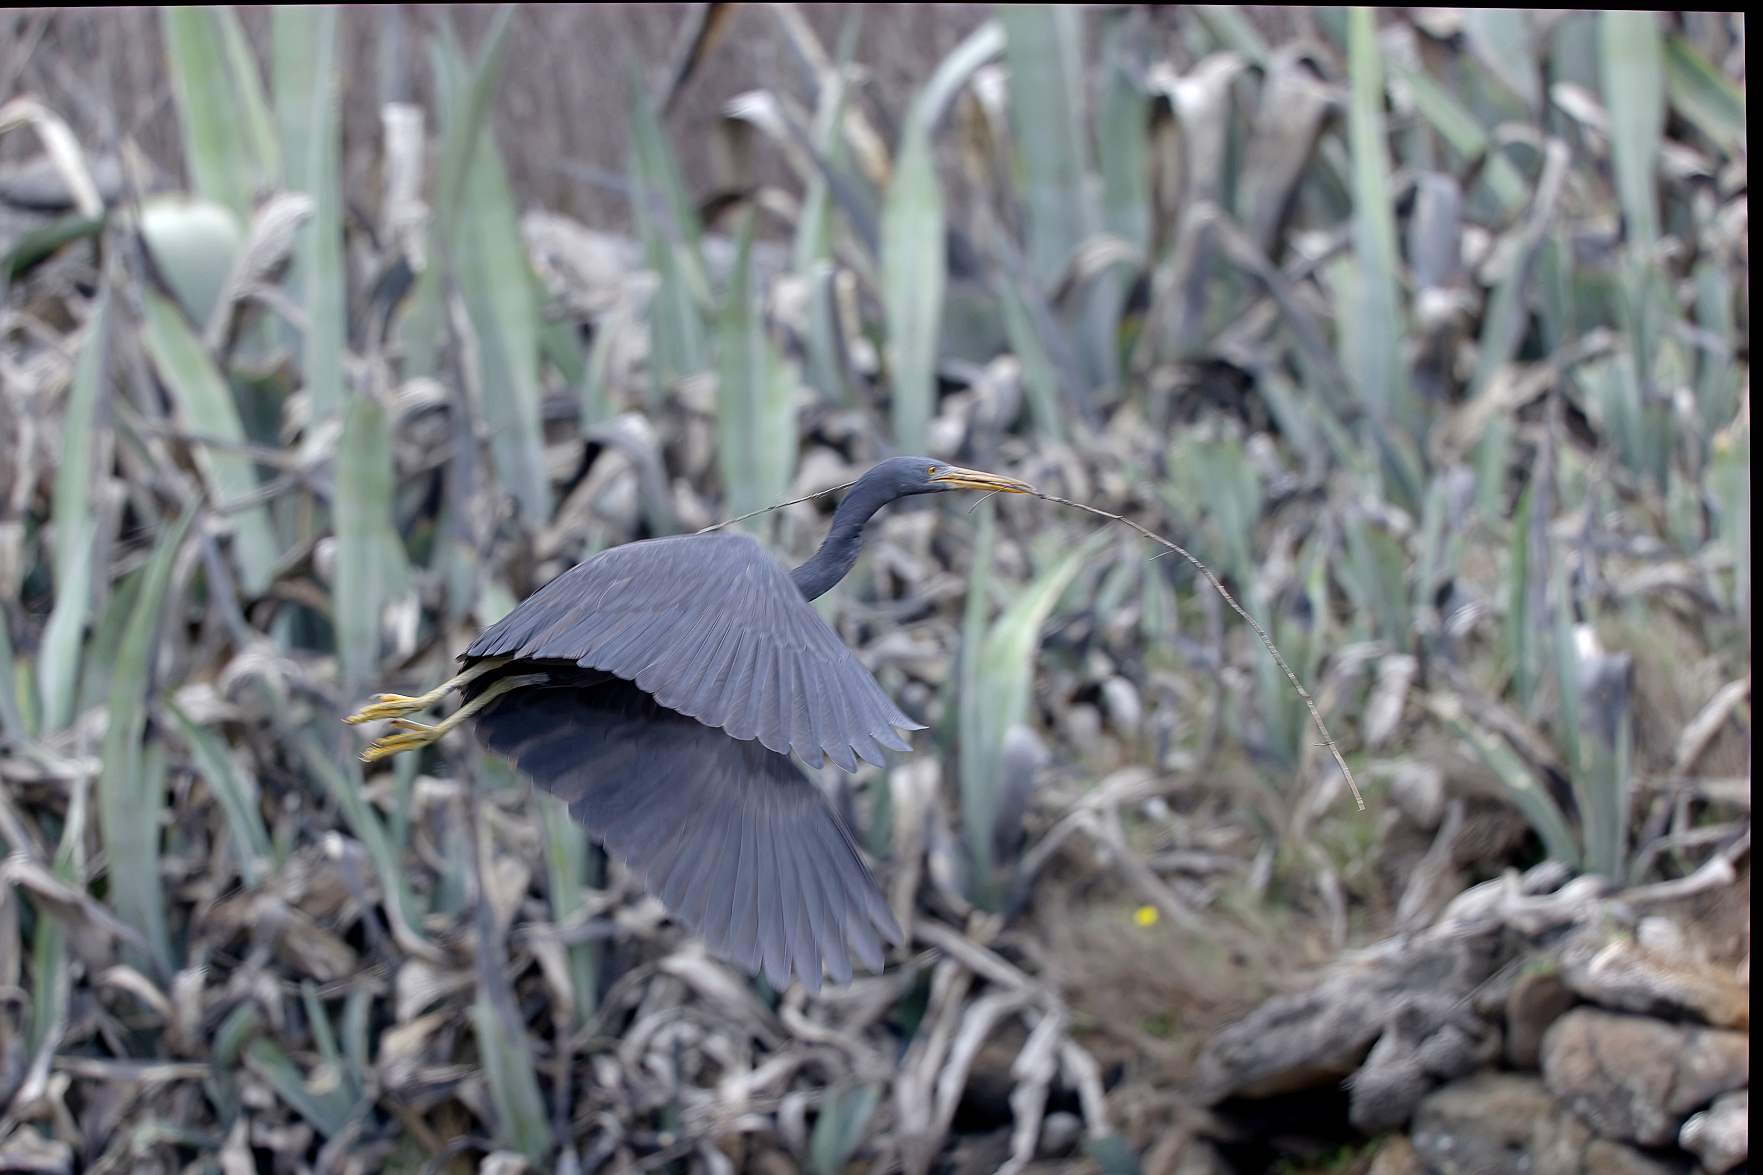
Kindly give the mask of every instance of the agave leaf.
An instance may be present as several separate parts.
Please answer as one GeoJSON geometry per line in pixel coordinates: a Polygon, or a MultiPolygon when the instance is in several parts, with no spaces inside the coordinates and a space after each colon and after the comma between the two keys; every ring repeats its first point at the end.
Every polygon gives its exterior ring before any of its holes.
{"type": "MultiPolygon", "coordinates": [[[[66,927],[60,919],[40,911],[32,941],[31,968],[32,994],[30,1028],[27,1038],[29,1056],[37,1056],[52,1032],[61,1032],[65,1028],[70,990],[66,967],[66,927]]],[[[83,885],[86,863],[85,843],[90,789],[83,780],[72,784],[67,814],[52,866],[55,878],[71,886],[83,885]]],[[[0,624],[0,640],[5,627],[0,624]]]]}
{"type": "Polygon", "coordinates": [[[419,912],[406,878],[377,810],[369,803],[364,791],[360,766],[352,757],[340,765],[311,735],[300,739],[300,750],[308,772],[319,778],[342,812],[351,831],[364,847],[379,877],[389,920],[394,924],[394,936],[407,948],[425,945],[413,922],[419,912]]]}
{"type": "Polygon", "coordinates": [[[1603,100],[1608,112],[1613,164],[1628,239],[1638,251],[1649,251],[1660,233],[1656,170],[1665,121],[1665,61],[1657,14],[1644,11],[1606,11],[1599,16],[1603,100]]]}
{"type": "MultiPolygon", "coordinates": [[[[582,889],[597,882],[594,855],[586,830],[570,816],[566,803],[548,794],[534,797],[539,805],[544,844],[548,899],[553,922],[560,926],[570,923],[583,908],[582,889]]],[[[569,946],[569,968],[573,999],[572,1012],[575,1024],[585,1024],[596,1010],[598,995],[598,951],[591,941],[569,946]]]]}
{"type": "Polygon", "coordinates": [[[301,352],[303,381],[316,420],[335,414],[342,407],[346,309],[342,217],[343,195],[339,160],[341,131],[338,118],[336,44],[338,8],[277,6],[275,20],[277,109],[288,152],[288,186],[312,199],[312,219],[299,230],[297,250],[289,275],[289,288],[302,297],[306,320],[301,352]]]}
{"type": "Polygon", "coordinates": [[[845,1088],[826,1100],[816,1120],[810,1143],[811,1169],[818,1175],[843,1175],[861,1143],[870,1120],[880,1101],[881,1087],[873,1083],[845,1088]]]}
{"type": "MultiPolygon", "coordinates": [[[[1548,646],[1553,654],[1557,709],[1555,728],[1556,738],[1568,774],[1577,791],[1583,784],[1585,762],[1583,733],[1579,703],[1581,682],[1579,659],[1574,636],[1573,606],[1561,560],[1557,559],[1552,568],[1551,583],[1554,606],[1549,617],[1551,628],[1548,646]]],[[[1581,823],[1588,826],[1593,817],[1586,809],[1582,795],[1581,823]]]]}
{"type": "Polygon", "coordinates": [[[1533,49],[1535,38],[1528,13],[1517,9],[1488,9],[1474,8],[1463,11],[1464,28],[1469,45],[1486,67],[1534,113],[1541,110],[1541,71],[1533,49]]]}
{"type": "Polygon", "coordinates": [[[275,139],[258,77],[244,48],[235,17],[227,9],[171,6],[161,9],[170,78],[183,132],[184,156],[197,192],[227,207],[242,220],[248,215],[257,193],[275,182],[278,170],[275,139]]]}
{"type": "MultiPolygon", "coordinates": [[[[37,698],[40,729],[49,733],[66,727],[74,715],[81,655],[81,642],[92,596],[92,559],[74,560],[68,567],[65,578],[58,577],[55,602],[44,631],[37,661],[37,698]]],[[[97,531],[96,519],[88,517],[69,520],[66,526],[69,539],[93,544],[97,531]]]]}
{"type": "Polygon", "coordinates": [[[497,1002],[482,994],[473,1004],[470,1014],[492,1103],[496,1113],[498,1138],[528,1158],[533,1164],[542,1164],[552,1142],[549,1122],[535,1075],[536,1064],[524,1025],[512,1013],[512,1000],[505,1014],[498,1015],[497,1002]]]}
{"type": "Polygon", "coordinates": [[[1011,78],[1010,111],[1022,196],[1027,211],[1028,255],[1033,275],[1043,289],[1052,287],[1075,250],[1094,228],[1093,215],[1085,199],[1083,36],[1077,10],[1069,5],[1003,5],[998,13],[1006,34],[1006,60],[1011,78]]]}
{"type": "Polygon", "coordinates": [[[1533,576],[1540,574],[1542,569],[1531,567],[1534,494],[1534,485],[1527,484],[1513,513],[1507,587],[1506,634],[1507,659],[1519,707],[1527,712],[1533,704],[1539,669],[1537,651],[1534,645],[1537,618],[1531,615],[1531,602],[1534,596],[1533,576]]]}
{"type": "Polygon", "coordinates": [[[17,659],[12,645],[7,623],[0,619],[0,730],[21,741],[35,736],[36,728],[34,723],[27,723],[25,709],[20,705],[19,692],[21,686],[28,691],[31,683],[26,673],[26,664],[17,659]]]}
{"type": "MultiPolygon", "coordinates": [[[[833,199],[828,178],[817,168],[807,187],[794,241],[793,264],[798,276],[809,284],[807,352],[808,383],[821,395],[847,404],[851,399],[836,297],[832,215],[833,199]]],[[[844,64],[850,45],[843,44],[840,68],[831,71],[820,93],[812,132],[818,161],[829,171],[844,166],[846,144],[839,130],[847,107],[844,64]]],[[[854,17],[847,27],[846,41],[857,25],[854,17]]]]}
{"type": "Polygon", "coordinates": [[[1488,155],[1482,174],[1488,188],[1505,212],[1511,213],[1523,205],[1529,185],[1505,154],[1495,149],[1489,136],[1474,114],[1448,89],[1433,79],[1423,70],[1393,58],[1387,61],[1392,79],[1405,88],[1415,107],[1445,142],[1460,154],[1473,159],[1488,155]]]}
{"type": "Polygon", "coordinates": [[[334,591],[334,620],[346,694],[354,697],[379,663],[382,609],[403,587],[406,565],[402,540],[394,525],[391,429],[385,408],[371,396],[354,397],[347,408],[337,460],[336,510],[337,564],[334,591]]]}
{"type": "MultiPolygon", "coordinates": [[[[1583,759],[1575,785],[1576,803],[1580,810],[1586,869],[1620,884],[1626,880],[1626,851],[1630,804],[1633,726],[1632,719],[1631,659],[1626,655],[1597,651],[1594,637],[1589,648],[1580,652],[1578,694],[1570,703],[1579,713],[1583,759]]],[[[1572,635],[1592,637],[1590,626],[1579,626],[1572,635]]]]}
{"type": "Polygon", "coordinates": [[[460,214],[451,248],[455,277],[476,333],[481,385],[486,391],[483,407],[499,484],[509,493],[530,524],[537,525],[550,518],[550,486],[546,476],[540,416],[539,308],[513,196],[495,144],[486,129],[477,147],[461,195],[460,214]]]}
{"type": "Polygon", "coordinates": [[[1666,82],[1671,105],[1731,156],[1744,155],[1748,137],[1746,92],[1715,67],[1684,37],[1675,35],[1667,38],[1665,45],[1666,82]]]}
{"type": "Polygon", "coordinates": [[[1719,541],[1731,562],[1732,577],[1729,601],[1749,637],[1751,618],[1750,580],[1752,571],[1750,430],[1748,421],[1732,425],[1717,436],[1713,444],[1708,482],[1716,507],[1716,529],[1719,541]]]}
{"type": "Polygon", "coordinates": [[[1406,329],[1399,299],[1399,264],[1383,114],[1384,95],[1382,61],[1370,9],[1354,7],[1349,16],[1349,64],[1351,83],[1349,134],[1352,153],[1354,199],[1353,236],[1357,263],[1353,283],[1355,294],[1343,323],[1344,349],[1343,366],[1353,373],[1370,415],[1415,437],[1424,433],[1421,406],[1411,398],[1400,344],[1406,329]]]}
{"type": "MultiPolygon", "coordinates": [[[[1150,102],[1128,67],[1132,41],[1143,32],[1141,24],[1128,16],[1107,23],[1103,37],[1104,83],[1095,126],[1102,186],[1101,228],[1146,253],[1151,245],[1151,219],[1148,152],[1150,102]]],[[[1100,375],[1107,386],[1119,386],[1123,361],[1120,327],[1133,277],[1131,273],[1115,271],[1099,277],[1088,318],[1089,329],[1097,336],[1090,340],[1091,351],[1101,360],[1100,375]]]]}
{"type": "Polygon", "coordinates": [[[1259,32],[1243,13],[1239,5],[1194,5],[1194,13],[1207,27],[1221,46],[1238,53],[1259,67],[1268,64],[1269,50],[1259,32]]]}
{"type": "Polygon", "coordinates": [[[1565,146],[1553,141],[1545,148],[1545,158],[1534,201],[1512,242],[1516,254],[1500,280],[1484,312],[1475,371],[1471,381],[1472,394],[1480,394],[1517,353],[1546,251],[1550,245],[1556,207],[1568,176],[1569,156],[1565,146]]]}
{"type": "Polygon", "coordinates": [[[644,244],[645,264],[657,275],[660,285],[651,301],[650,400],[656,404],[663,390],[686,378],[699,374],[709,366],[710,350],[701,308],[708,300],[708,283],[703,271],[698,220],[685,191],[682,177],[656,117],[642,88],[634,85],[631,121],[632,181],[639,234],[644,244]]]}
{"type": "Polygon", "coordinates": [[[273,186],[283,173],[276,124],[264,91],[262,78],[234,7],[217,5],[209,8],[225,52],[225,60],[234,99],[235,133],[240,135],[251,160],[260,186],[273,186]]]}
{"type": "Polygon", "coordinates": [[[0,296],[4,295],[7,285],[31,268],[73,241],[96,237],[107,223],[103,216],[91,217],[73,213],[58,218],[36,228],[29,229],[12,238],[7,248],[0,252],[0,296]]]}
{"type": "Polygon", "coordinates": [[[991,521],[984,520],[969,602],[967,635],[984,628],[978,646],[963,642],[962,695],[958,703],[963,830],[975,883],[971,897],[982,904],[997,904],[992,845],[1003,784],[1002,770],[1005,735],[1013,726],[1026,724],[1034,678],[1033,660],[1045,622],[1072,579],[1108,536],[1100,531],[1039,574],[988,627],[983,625],[984,587],[990,576],[991,521]],[[977,608],[971,601],[976,594],[982,602],[977,608]]]}
{"type": "Polygon", "coordinates": [[[880,247],[883,296],[889,336],[893,439],[904,452],[921,452],[926,448],[935,392],[935,371],[945,280],[943,245],[944,211],[928,134],[921,121],[914,118],[905,129],[883,210],[880,247]]]}
{"type": "Polygon", "coordinates": [[[434,373],[444,316],[445,275],[458,237],[457,223],[476,151],[485,137],[483,132],[495,87],[499,78],[513,6],[500,7],[487,30],[475,67],[467,68],[450,36],[437,39],[431,46],[430,58],[440,110],[441,141],[437,171],[434,213],[428,228],[433,260],[418,276],[399,324],[406,376],[434,373]]]}
{"type": "Polygon", "coordinates": [[[52,506],[55,531],[53,562],[56,595],[38,659],[38,694],[44,730],[62,729],[72,719],[77,695],[80,646],[92,601],[92,550],[98,524],[92,510],[92,488],[98,479],[97,454],[103,438],[98,419],[108,343],[109,296],[103,293],[87,327],[62,420],[62,449],[54,480],[52,506]]]}
{"type": "MultiPolygon", "coordinates": [[[[794,385],[766,335],[763,294],[755,287],[751,263],[754,220],[750,212],[742,220],[734,266],[719,320],[717,418],[718,452],[727,513],[738,515],[761,509],[784,496],[795,460],[797,430],[793,400],[794,385]]],[[[749,519],[745,525],[756,534],[764,534],[773,521],[769,515],[749,519]]]]}
{"type": "MultiPolygon", "coordinates": [[[[176,407],[181,424],[190,432],[242,444],[246,438],[231,391],[179,310],[160,294],[150,290],[143,293],[145,346],[176,407]]],[[[272,580],[279,551],[266,506],[260,504],[244,505],[257,495],[260,486],[251,460],[237,452],[197,444],[193,452],[214,503],[229,511],[241,584],[252,595],[262,594],[272,580]]]]}
{"type": "Polygon", "coordinates": [[[940,65],[914,103],[906,121],[883,208],[880,243],[882,300],[888,329],[894,443],[904,452],[922,452],[926,447],[935,394],[935,380],[945,287],[944,205],[932,152],[932,133],[943,112],[973,73],[1004,49],[1003,31],[990,21],[968,36],[940,65]]]}
{"type": "Polygon", "coordinates": [[[1344,526],[1348,557],[1345,582],[1358,605],[1360,614],[1371,619],[1374,635],[1399,650],[1407,646],[1411,629],[1406,573],[1407,555],[1399,541],[1385,530],[1362,516],[1354,516],[1344,526]]]}
{"type": "Polygon", "coordinates": [[[1035,329],[1033,317],[1014,281],[1006,280],[999,284],[998,292],[1005,326],[1011,349],[1021,365],[1023,384],[1027,391],[1031,413],[1040,436],[1057,441],[1063,437],[1059,375],[1040,332],[1035,329]]]}
{"type": "Polygon", "coordinates": [[[269,837],[263,822],[255,779],[234,760],[222,742],[210,732],[195,723],[173,702],[168,708],[184,740],[189,746],[199,771],[226,815],[241,876],[247,886],[255,886],[263,875],[266,861],[272,856],[269,837]]]}
{"type": "Polygon", "coordinates": [[[1195,491],[1190,498],[1204,503],[1204,513],[1209,516],[1220,540],[1226,574],[1240,584],[1251,582],[1256,564],[1255,529],[1261,513],[1261,486],[1254,464],[1248,460],[1240,441],[1234,438],[1214,441],[1185,437],[1177,444],[1176,464],[1195,491]]]}
{"type": "Polygon", "coordinates": [[[354,1113],[352,1099],[340,1083],[325,1086],[310,1080],[279,1045],[266,1037],[259,1036],[243,1048],[243,1059],[252,1072],[326,1138],[334,1137],[345,1129],[354,1113]]]}
{"type": "Polygon", "coordinates": [[[1503,739],[1466,721],[1457,720],[1447,723],[1454,731],[1494,773],[1510,800],[1522,812],[1539,836],[1549,856],[1577,868],[1583,858],[1570,825],[1542,782],[1503,739]]]}
{"type": "Polygon", "coordinates": [[[188,511],[159,538],[117,653],[112,676],[98,790],[99,826],[108,863],[109,901],[121,920],[140,932],[152,954],[151,960],[136,960],[136,966],[148,965],[167,975],[172,969],[172,956],[159,870],[159,827],[165,799],[163,791],[164,753],[162,744],[147,739],[147,709],[164,603],[175,557],[194,516],[188,511]]]}
{"type": "Polygon", "coordinates": [[[192,322],[208,323],[223,293],[236,258],[245,243],[241,221],[225,207],[211,201],[163,195],[142,201],[140,231],[156,268],[192,322]]]}
{"type": "Polygon", "coordinates": [[[1718,346],[1703,348],[1698,359],[1699,372],[1696,385],[1698,418],[1709,437],[1733,419],[1739,405],[1740,375],[1734,364],[1734,319],[1731,284],[1721,266],[1712,259],[1704,259],[1695,269],[1696,323],[1718,346]]]}

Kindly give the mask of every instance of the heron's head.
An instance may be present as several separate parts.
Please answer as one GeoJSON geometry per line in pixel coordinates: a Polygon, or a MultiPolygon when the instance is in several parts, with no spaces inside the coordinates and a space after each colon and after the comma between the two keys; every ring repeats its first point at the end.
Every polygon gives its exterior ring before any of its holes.
{"type": "Polygon", "coordinates": [[[960,490],[1011,493],[1032,493],[1033,487],[1018,479],[961,467],[927,457],[903,456],[883,461],[869,471],[861,480],[878,482],[891,492],[889,497],[895,497],[960,490]]]}

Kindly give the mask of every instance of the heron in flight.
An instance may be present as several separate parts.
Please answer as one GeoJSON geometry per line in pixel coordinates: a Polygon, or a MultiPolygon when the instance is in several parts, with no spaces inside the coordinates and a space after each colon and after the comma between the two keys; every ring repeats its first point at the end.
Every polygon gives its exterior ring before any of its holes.
{"type": "Polygon", "coordinates": [[[481,743],[570,807],[569,811],[714,951],[783,990],[793,972],[809,990],[818,990],[824,971],[840,984],[850,981],[852,952],[872,971],[882,966],[881,939],[900,944],[901,932],[846,828],[790,755],[817,769],[827,759],[852,772],[858,758],[884,766],[884,750],[909,751],[901,733],[924,729],[895,706],[864,666],[809,604],[844,579],[861,552],[864,526],[880,508],[905,496],[963,490],[1026,494],[1028,483],[920,457],[897,457],[879,463],[855,483],[836,511],[827,537],[811,560],[788,571],[747,534],[727,532],[661,537],[604,550],[557,577],[476,638],[463,655],[461,673],[420,696],[381,694],[346,723],[391,719],[396,731],[372,743],[361,757],[369,762],[428,745],[469,719],[481,743]],[[432,727],[408,718],[458,689],[464,702],[432,727]]]}

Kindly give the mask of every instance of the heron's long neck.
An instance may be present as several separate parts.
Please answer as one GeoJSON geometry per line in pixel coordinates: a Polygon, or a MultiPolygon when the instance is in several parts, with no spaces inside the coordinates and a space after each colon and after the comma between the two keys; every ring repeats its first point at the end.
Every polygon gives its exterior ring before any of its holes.
{"type": "Polygon", "coordinates": [[[895,496],[883,485],[860,479],[836,510],[828,536],[812,558],[792,571],[792,579],[806,599],[813,600],[832,588],[847,574],[855,563],[862,546],[864,526],[877,511],[895,496]]]}

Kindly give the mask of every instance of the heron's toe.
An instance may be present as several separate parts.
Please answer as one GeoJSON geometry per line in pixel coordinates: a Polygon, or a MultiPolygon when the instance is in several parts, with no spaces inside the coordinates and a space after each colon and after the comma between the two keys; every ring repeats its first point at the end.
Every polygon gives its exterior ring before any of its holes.
{"type": "Polygon", "coordinates": [[[346,724],[357,725],[372,721],[395,718],[415,712],[423,708],[424,700],[420,698],[390,693],[375,694],[375,701],[343,719],[346,724]]]}
{"type": "Polygon", "coordinates": [[[433,728],[423,727],[381,737],[364,749],[359,757],[362,762],[370,764],[406,751],[418,749],[435,741],[437,735],[433,728]]]}

